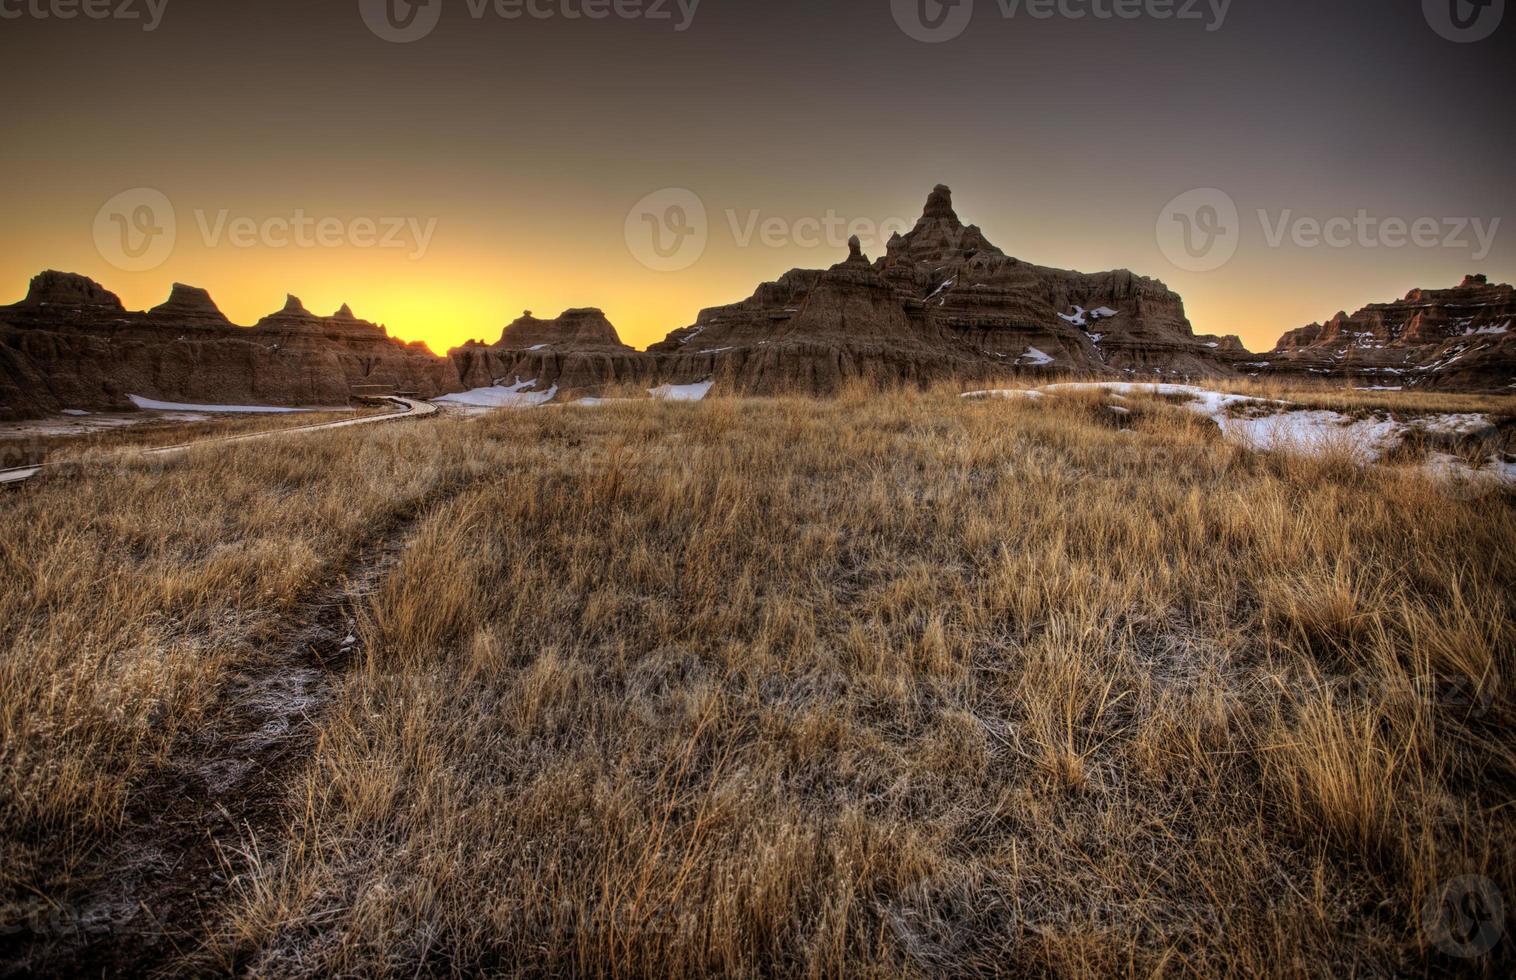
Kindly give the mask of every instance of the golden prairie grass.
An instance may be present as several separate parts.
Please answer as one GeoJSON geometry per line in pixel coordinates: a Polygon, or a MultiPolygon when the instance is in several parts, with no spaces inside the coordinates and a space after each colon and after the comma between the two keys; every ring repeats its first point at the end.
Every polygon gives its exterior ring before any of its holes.
{"type": "Polygon", "coordinates": [[[361,651],[284,796],[285,822],[226,856],[230,885],[202,926],[216,968],[272,976],[499,972],[506,975],[1326,975],[1501,971],[1511,940],[1483,958],[1451,959],[1424,930],[1422,907],[1444,881],[1477,873],[1516,898],[1516,748],[1511,737],[1516,506],[1502,496],[1447,494],[1418,470],[1242,451],[1184,410],[1134,399],[1132,416],[1115,418],[1094,399],[965,403],[950,392],[851,392],[829,402],[786,398],[560,408],[325,437],[86,481],[61,478],[0,503],[6,515],[50,522],[6,537],[6,635],[6,790],[17,841],[55,840],[82,819],[63,802],[87,799],[103,826],[137,775],[174,744],[141,721],[154,700],[173,699],[172,725],[191,729],[232,659],[150,628],[173,595],[191,623],[220,624],[244,656],[279,628],[281,610],[385,513],[445,482],[464,488],[427,511],[361,617],[361,651]],[[170,663],[137,686],[98,673],[170,663]],[[74,775],[31,784],[22,775],[56,759],[74,775]],[[80,746],[56,733],[71,724],[94,736],[80,746]]]}

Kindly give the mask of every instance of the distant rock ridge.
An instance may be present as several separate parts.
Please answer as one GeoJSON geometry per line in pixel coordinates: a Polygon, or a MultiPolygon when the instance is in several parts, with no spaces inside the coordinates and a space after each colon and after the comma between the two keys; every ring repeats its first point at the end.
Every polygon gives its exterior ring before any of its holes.
{"type": "Polygon", "coordinates": [[[567,397],[577,393],[592,393],[610,384],[652,384],[658,375],[657,360],[623,343],[616,329],[599,308],[568,309],[554,319],[540,319],[528,311],[505,327],[499,340],[491,346],[478,341],[455,349],[448,354],[464,387],[470,389],[534,380],[541,391],[555,387],[567,397]]]}
{"type": "Polygon", "coordinates": [[[345,404],[354,393],[398,391],[429,396],[526,381],[567,398],[612,386],[717,381],[719,391],[824,394],[855,380],[886,386],[952,380],[975,384],[1024,376],[1065,375],[1172,381],[1241,376],[1277,376],[1365,386],[1510,391],[1516,388],[1516,290],[1473,274],[1451,289],[1415,289],[1393,303],[1376,304],[1289,332],[1269,354],[1251,354],[1236,336],[1195,335],[1180,297],[1160,281],[1125,270],[1084,273],[1038,266],[1003,253],[975,226],[961,222],[948,186],[931,191],[914,228],[890,239],[883,255],[872,261],[854,236],[843,259],[823,269],[793,269],[736,303],[707,309],[643,353],[627,346],[601,309],[576,308],[546,320],[528,313],[508,324],[496,343],[470,342],[438,358],[422,344],[401,342],[344,304],[328,318],[312,314],[295,295],[251,328],[230,324],[206,290],[176,283],[166,301],[146,312],[127,312],[116,295],[84,276],[48,270],[32,279],[26,300],[0,310],[0,418],[22,418],[66,409],[126,410],[130,393],[169,401],[287,405],[345,404]]]}
{"type": "Polygon", "coordinates": [[[409,390],[427,398],[461,390],[451,365],[425,348],[389,337],[383,327],[354,318],[347,306],[328,319],[313,315],[292,295],[281,310],[249,328],[231,324],[205,290],[176,283],[166,301],[146,312],[126,312],[117,297],[85,276],[47,271],[34,279],[26,301],[0,309],[0,418],[24,418],[69,409],[99,411],[132,410],[129,394],[169,401],[208,404],[346,405],[356,392],[409,390]]]}
{"type": "Polygon", "coordinates": [[[1232,371],[1215,349],[1194,336],[1180,298],[1160,282],[1124,271],[1088,274],[1039,267],[1007,256],[976,227],[960,221],[949,188],[940,184],[929,194],[920,219],[908,233],[891,237],[884,256],[870,264],[853,242],[846,260],[825,270],[792,270],[739,303],[703,311],[691,326],[676,330],[650,350],[665,360],[665,372],[678,382],[713,376],[738,389],[754,391],[830,391],[855,378],[885,384],[924,383],[947,378],[978,380],[1018,374],[1068,373],[1174,379],[1229,375],[1232,371]]]}
{"type": "Polygon", "coordinates": [[[535,318],[529,310],[505,328],[500,339],[495,346],[504,349],[524,350],[539,346],[560,346],[570,349],[604,349],[614,351],[629,351],[633,349],[622,342],[615,328],[600,309],[596,308],[567,309],[559,317],[549,320],[535,318]]]}
{"type": "Polygon", "coordinates": [[[1245,374],[1344,380],[1363,387],[1459,390],[1511,391],[1516,385],[1516,290],[1511,285],[1490,283],[1486,275],[1466,275],[1458,286],[1445,289],[1413,288],[1402,300],[1370,305],[1352,314],[1340,311],[1323,323],[1314,323],[1284,334],[1273,351],[1239,364],[1245,374]]]}
{"type": "Polygon", "coordinates": [[[27,296],[18,306],[29,308],[38,308],[47,306],[89,308],[124,312],[124,308],[119,298],[94,281],[82,275],[49,270],[41,273],[31,280],[27,296]]]}

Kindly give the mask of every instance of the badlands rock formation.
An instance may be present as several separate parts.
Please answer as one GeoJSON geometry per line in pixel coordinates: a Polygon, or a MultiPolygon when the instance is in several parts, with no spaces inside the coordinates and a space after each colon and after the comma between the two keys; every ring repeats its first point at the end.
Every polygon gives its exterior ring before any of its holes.
{"type": "Polygon", "coordinates": [[[431,397],[460,389],[452,367],[419,344],[408,345],[387,335],[382,327],[355,318],[346,307],[333,317],[316,317],[292,297],[284,309],[250,328],[231,325],[205,291],[176,284],[167,302],[147,312],[127,312],[117,297],[86,277],[47,271],[33,279],[27,298],[17,305],[0,308],[0,418],[24,418],[67,409],[130,410],[130,394],[162,400],[219,404],[344,405],[363,386],[393,387],[431,397]]]}
{"type": "Polygon", "coordinates": [[[793,270],[739,304],[703,311],[695,323],[649,349],[661,357],[663,374],[678,382],[712,377],[747,391],[831,391],[850,379],[922,383],[945,378],[974,381],[1020,373],[1067,373],[1177,379],[1231,374],[1216,349],[1194,336],[1180,298],[1161,283],[1126,271],[1086,274],[1036,266],[1005,255],[975,226],[964,226],[953,208],[950,189],[940,185],[931,193],[920,221],[910,233],[892,238],[883,257],[871,263],[853,240],[848,259],[826,270],[793,270]]]}
{"type": "Polygon", "coordinates": [[[915,228],[890,240],[882,257],[870,262],[854,238],[846,259],[826,269],[790,271],[740,303],[707,310],[644,353],[625,345],[601,310],[576,308],[549,320],[527,314],[508,325],[496,343],[472,342],[437,358],[424,345],[404,343],[343,307],[331,317],[313,315],[295,298],[251,328],[231,324],[204,290],[176,284],[167,302],[144,313],[126,311],[117,296],[82,276],[47,271],[34,279],[25,301],[0,310],[0,418],[23,418],[67,409],[128,410],[132,393],[164,401],[290,405],[343,405],[355,394],[408,391],[426,398],[478,388],[532,384],[561,398],[601,392],[608,385],[653,386],[713,381],[727,391],[828,393],[855,378],[886,386],[952,380],[977,385],[1018,375],[1067,375],[1172,381],[1246,375],[1374,386],[1509,391],[1516,386],[1516,290],[1471,276],[1453,290],[1415,290],[1404,299],[1292,331],[1271,354],[1251,355],[1236,337],[1195,336],[1179,296],[1160,282],[1124,270],[1090,274],[1041,267],[1008,256],[955,212],[948,187],[934,189],[915,228]]]}
{"type": "Polygon", "coordinates": [[[657,359],[625,345],[603,311],[596,309],[572,309],[551,320],[537,319],[529,311],[506,327],[499,341],[490,346],[478,341],[452,350],[448,355],[464,388],[473,389],[533,380],[542,391],[556,386],[567,398],[579,393],[592,393],[614,383],[652,384],[658,375],[657,359]]]}
{"type": "Polygon", "coordinates": [[[1474,391],[1511,391],[1516,385],[1516,290],[1510,285],[1491,285],[1483,275],[1468,276],[1455,288],[1437,290],[1415,289],[1400,301],[1371,305],[1350,316],[1342,311],[1327,321],[1288,332],[1270,355],[1237,361],[1242,371],[1275,376],[1347,380],[1364,387],[1415,388],[1474,391]]]}

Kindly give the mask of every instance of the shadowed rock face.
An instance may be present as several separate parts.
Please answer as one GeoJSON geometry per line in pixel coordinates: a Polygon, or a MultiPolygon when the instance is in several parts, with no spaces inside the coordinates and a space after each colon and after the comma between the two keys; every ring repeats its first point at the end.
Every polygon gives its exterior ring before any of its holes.
{"type": "Polygon", "coordinates": [[[1316,323],[1285,334],[1274,351],[1242,365],[1245,371],[1262,375],[1342,380],[1365,386],[1475,391],[1511,391],[1516,388],[1516,289],[1509,285],[1492,285],[1481,275],[1467,277],[1458,286],[1442,290],[1414,289],[1402,300],[1369,306],[1351,315],[1341,311],[1324,323],[1316,323]]]}
{"type": "Polygon", "coordinates": [[[1010,375],[1059,372],[1175,379],[1226,375],[1232,372],[1216,350],[1194,335],[1179,297],[1159,282],[1124,271],[1088,274],[1039,267],[1005,255],[975,226],[961,223],[947,186],[934,188],[914,229],[889,241],[885,256],[870,264],[854,241],[847,260],[827,270],[793,270],[739,304],[703,311],[695,322],[650,349],[664,359],[664,373],[677,381],[717,376],[747,391],[832,390],[854,377],[889,383],[925,383],[938,379],[980,380],[1010,375]]]}
{"type": "Polygon", "coordinates": [[[387,336],[383,328],[354,318],[346,307],[335,317],[316,317],[291,296],[284,309],[250,328],[231,325],[204,290],[177,284],[166,302],[145,313],[125,311],[115,296],[83,276],[49,272],[35,278],[26,301],[0,310],[0,418],[25,418],[69,408],[103,411],[132,409],[127,396],[135,394],[162,400],[213,404],[346,405],[357,386],[387,386],[432,397],[461,389],[450,365],[418,344],[409,345],[387,336]]]}
{"type": "Polygon", "coordinates": [[[658,376],[657,359],[623,344],[615,328],[600,309],[569,309],[553,320],[538,319],[528,312],[506,327],[496,344],[470,343],[448,353],[463,387],[470,389],[534,380],[541,391],[555,386],[566,395],[591,394],[613,384],[652,384],[658,376]]]}
{"type": "Polygon", "coordinates": [[[164,303],[150,310],[148,316],[162,323],[178,323],[188,327],[231,328],[232,324],[219,309],[206,290],[177,283],[173,285],[169,299],[164,303]]]}
{"type": "Polygon", "coordinates": [[[80,275],[47,270],[32,279],[27,296],[17,307],[32,310],[50,307],[96,314],[111,312],[124,312],[124,308],[116,295],[104,289],[100,284],[80,275]]]}

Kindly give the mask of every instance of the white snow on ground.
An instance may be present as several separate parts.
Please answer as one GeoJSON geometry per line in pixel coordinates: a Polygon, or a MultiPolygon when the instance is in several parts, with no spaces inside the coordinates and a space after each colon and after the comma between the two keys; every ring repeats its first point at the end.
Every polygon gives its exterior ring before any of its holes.
{"type": "Polygon", "coordinates": [[[1083,307],[1075,306],[1073,315],[1059,313],[1058,316],[1065,321],[1073,325],[1082,327],[1087,325],[1086,312],[1083,307]]]}
{"type": "Polygon", "coordinates": [[[517,378],[515,384],[508,386],[493,386],[445,396],[434,399],[435,403],[475,408],[530,408],[547,403],[557,395],[558,389],[556,385],[545,391],[539,392],[530,390],[537,384],[536,379],[524,382],[517,378]]]}
{"type": "Polygon", "coordinates": [[[1310,411],[1288,411],[1259,418],[1233,418],[1220,414],[1213,417],[1229,440],[1251,449],[1314,455],[1337,449],[1345,451],[1361,462],[1374,462],[1400,443],[1405,433],[1404,424],[1388,419],[1356,420],[1332,411],[1314,410],[1310,411]]]}
{"type": "Polygon", "coordinates": [[[729,346],[715,349],[703,350],[698,353],[703,355],[708,354],[716,354],[728,352],[733,350],[736,348],[729,346]]]}
{"type": "Polygon", "coordinates": [[[700,401],[704,399],[714,386],[714,381],[704,381],[699,383],[680,385],[665,385],[649,390],[649,394],[655,398],[670,401],[700,401]]]}
{"type": "Polygon", "coordinates": [[[1090,316],[1099,319],[1115,317],[1119,315],[1117,311],[1103,306],[1090,312],[1090,316]]]}
{"type": "MultiPolygon", "coordinates": [[[[1006,389],[965,393],[962,398],[1040,399],[1050,392],[1100,390],[1118,397],[1141,393],[1185,399],[1183,407],[1214,420],[1227,440],[1255,451],[1278,451],[1312,456],[1334,450],[1345,451],[1361,463],[1376,463],[1416,433],[1440,437],[1471,438],[1493,428],[1493,421],[1483,414],[1444,414],[1401,421],[1382,414],[1360,419],[1333,411],[1296,409],[1290,403],[1215,391],[1182,384],[1114,382],[1081,382],[1046,385],[1038,389],[1006,389]],[[1233,415],[1232,409],[1244,406],[1250,414],[1233,415]]],[[[1492,456],[1487,467],[1474,470],[1455,458],[1434,453],[1423,464],[1436,475],[1452,475],[1516,488],[1516,464],[1492,456]]]]}
{"type": "Polygon", "coordinates": [[[535,345],[527,349],[530,352],[536,352],[550,349],[552,345],[545,343],[541,344],[535,345]]]}
{"type": "Polygon", "coordinates": [[[319,411],[346,411],[339,408],[297,408],[262,406],[191,404],[163,402],[145,398],[135,395],[128,395],[128,399],[140,410],[184,412],[241,414],[282,414],[319,411]]]}
{"type": "Polygon", "coordinates": [[[73,409],[63,409],[60,414],[70,416],[81,417],[90,415],[91,413],[83,410],[73,409]]]}
{"type": "Polygon", "coordinates": [[[1491,325],[1476,329],[1470,328],[1464,332],[1463,336],[1484,335],[1500,335],[1508,333],[1512,322],[1508,321],[1498,327],[1491,325]]]}
{"type": "Polygon", "coordinates": [[[1046,397],[1042,391],[1017,389],[996,389],[970,392],[963,394],[962,397],[968,399],[1021,399],[1036,401],[1046,397]]]}
{"type": "Polygon", "coordinates": [[[1018,362],[1023,361],[1034,366],[1045,366],[1053,362],[1054,358],[1042,351],[1034,347],[1028,347],[1018,360],[1018,362]]]}

